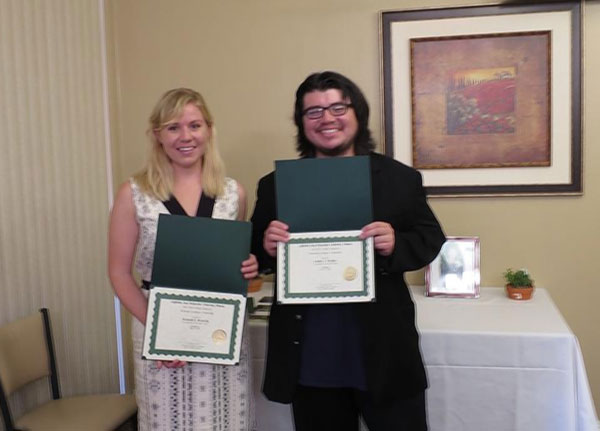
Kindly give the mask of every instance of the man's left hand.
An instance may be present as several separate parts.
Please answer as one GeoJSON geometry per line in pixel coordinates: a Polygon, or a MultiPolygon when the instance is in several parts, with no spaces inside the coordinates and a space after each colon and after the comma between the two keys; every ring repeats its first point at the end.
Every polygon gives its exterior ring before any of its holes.
{"type": "Polygon", "coordinates": [[[386,222],[376,221],[363,227],[360,236],[361,239],[365,239],[369,237],[373,237],[374,247],[377,252],[383,256],[388,256],[393,252],[395,244],[395,234],[394,230],[390,224],[386,222]]]}

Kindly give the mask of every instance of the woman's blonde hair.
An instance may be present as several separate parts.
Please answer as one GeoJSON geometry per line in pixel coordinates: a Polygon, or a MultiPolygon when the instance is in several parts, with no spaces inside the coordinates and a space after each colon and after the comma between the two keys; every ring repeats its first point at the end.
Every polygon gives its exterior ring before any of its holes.
{"type": "Polygon", "coordinates": [[[211,197],[215,198],[223,194],[225,179],[224,165],[216,146],[216,131],[213,118],[201,94],[193,90],[185,88],[178,88],[167,91],[158,101],[149,118],[149,128],[147,132],[150,142],[149,156],[145,167],[134,176],[134,180],[142,191],[162,201],[170,199],[173,189],[173,170],[169,159],[154,132],[160,130],[175,118],[181,115],[185,106],[192,104],[199,109],[211,131],[202,159],[202,187],[203,193],[211,197]]]}

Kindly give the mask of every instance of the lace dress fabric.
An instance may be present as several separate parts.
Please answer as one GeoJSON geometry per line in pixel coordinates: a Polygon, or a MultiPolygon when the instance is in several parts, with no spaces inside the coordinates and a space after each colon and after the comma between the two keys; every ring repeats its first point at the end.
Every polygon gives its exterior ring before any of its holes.
{"type": "MultiPolygon", "coordinates": [[[[254,416],[251,379],[251,370],[247,323],[246,321],[239,365],[232,366],[192,363],[177,369],[157,368],[155,361],[142,360],[141,355],[144,327],[135,317],[132,321],[132,330],[135,376],[135,393],[138,405],[138,422],[140,430],[221,431],[254,431],[254,416]]],[[[144,280],[151,280],[155,240],[159,213],[169,214],[162,202],[141,192],[135,182],[131,181],[137,221],[139,226],[139,237],[135,264],[135,268],[144,280]]],[[[238,212],[238,193],[236,181],[227,177],[224,195],[216,199],[212,214],[212,218],[227,219],[236,219],[238,212]]]]}

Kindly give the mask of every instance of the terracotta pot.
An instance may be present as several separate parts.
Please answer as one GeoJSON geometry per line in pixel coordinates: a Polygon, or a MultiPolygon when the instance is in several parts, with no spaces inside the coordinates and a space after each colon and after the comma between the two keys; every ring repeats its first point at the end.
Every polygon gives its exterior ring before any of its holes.
{"type": "Polygon", "coordinates": [[[260,290],[262,286],[263,282],[262,278],[260,276],[250,280],[250,281],[248,285],[248,292],[256,292],[260,290]]]}
{"type": "Polygon", "coordinates": [[[509,298],[516,300],[528,300],[531,298],[534,289],[533,286],[529,287],[515,287],[509,284],[506,287],[507,294],[509,298]]]}

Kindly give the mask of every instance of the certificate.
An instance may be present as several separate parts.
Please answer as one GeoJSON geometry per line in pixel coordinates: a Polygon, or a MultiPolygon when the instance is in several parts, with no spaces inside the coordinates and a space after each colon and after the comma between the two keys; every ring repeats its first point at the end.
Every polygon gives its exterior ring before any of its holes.
{"type": "Polygon", "coordinates": [[[360,239],[360,230],[347,231],[291,233],[288,243],[278,243],[278,286],[278,302],[283,303],[331,303],[368,302],[374,300],[374,255],[372,238],[360,239]]]}
{"type": "Polygon", "coordinates": [[[239,360],[243,327],[246,305],[246,298],[241,294],[222,293],[160,287],[155,286],[150,289],[142,355],[145,359],[164,360],[179,360],[227,365],[237,364],[239,360]]]}

